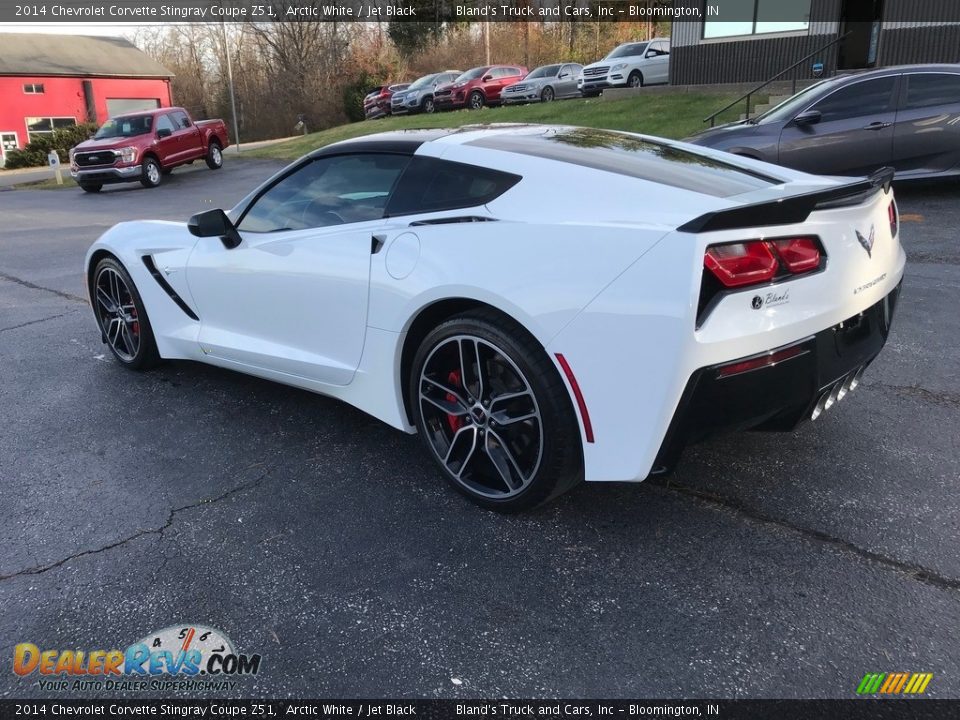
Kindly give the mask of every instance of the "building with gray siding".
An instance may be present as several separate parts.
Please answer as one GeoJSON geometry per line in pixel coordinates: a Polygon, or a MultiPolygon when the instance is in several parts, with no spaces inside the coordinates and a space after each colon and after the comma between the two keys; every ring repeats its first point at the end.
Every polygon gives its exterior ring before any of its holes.
{"type": "Polygon", "coordinates": [[[673,22],[671,49],[671,83],[676,85],[764,82],[810,53],[815,55],[784,76],[784,80],[813,78],[815,64],[822,64],[824,76],[837,72],[913,63],[960,63],[960,0],[674,0],[676,6],[699,7],[704,16],[696,21],[673,22]],[[726,3],[738,10],[737,22],[712,22],[706,15],[706,5],[720,6],[722,12],[726,3]],[[792,17],[785,21],[777,12],[789,1],[792,17]],[[824,46],[844,35],[848,36],[820,51],[824,46]]]}

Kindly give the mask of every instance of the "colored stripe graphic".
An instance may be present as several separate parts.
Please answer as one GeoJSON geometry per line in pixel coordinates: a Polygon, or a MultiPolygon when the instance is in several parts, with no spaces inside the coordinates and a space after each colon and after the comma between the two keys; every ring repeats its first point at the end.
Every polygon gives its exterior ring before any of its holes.
{"type": "Polygon", "coordinates": [[[898,673],[868,673],[864,675],[856,690],[857,695],[882,694],[923,694],[933,677],[933,673],[898,673]]]}

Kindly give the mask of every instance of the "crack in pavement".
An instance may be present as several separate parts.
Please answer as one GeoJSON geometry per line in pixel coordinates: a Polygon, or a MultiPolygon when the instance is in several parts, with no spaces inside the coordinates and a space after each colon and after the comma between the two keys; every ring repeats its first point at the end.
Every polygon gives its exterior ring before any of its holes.
{"type": "Polygon", "coordinates": [[[953,578],[918,564],[902,561],[861,547],[849,541],[826,532],[796,525],[789,522],[772,516],[720,495],[679,484],[661,481],[650,484],[663,491],[692,497],[716,508],[739,515],[750,521],[787,530],[804,537],[830,545],[844,552],[849,553],[937,588],[945,590],[960,590],[960,578],[953,578]]]}
{"type": "MultiPolygon", "coordinates": [[[[202,506],[217,503],[239,493],[258,487],[270,474],[269,468],[256,478],[232,488],[213,498],[205,498],[193,503],[179,507],[170,509],[166,522],[158,528],[141,529],[131,535],[101,547],[94,549],[80,551],[60,560],[47,564],[21,570],[11,573],[0,575],[0,581],[26,575],[38,575],[62,566],[71,561],[87,556],[102,553],[121,546],[148,535],[161,535],[173,525],[177,514],[202,506]]],[[[257,467],[258,463],[247,468],[257,467]]]]}
{"type": "Polygon", "coordinates": [[[936,405],[954,407],[960,407],[960,394],[947,392],[937,392],[929,390],[918,385],[912,385],[906,386],[881,383],[871,383],[862,385],[865,388],[876,388],[889,390],[899,395],[918,399],[929,402],[936,405]]]}
{"type": "Polygon", "coordinates": [[[26,280],[0,272],[0,278],[30,289],[47,292],[72,301],[88,304],[87,299],[68,293],[54,289],[41,286],[26,280]]]}
{"type": "Polygon", "coordinates": [[[71,313],[61,313],[59,314],[26,322],[16,325],[4,328],[0,328],[0,333],[8,331],[22,328],[36,324],[59,318],[69,315],[71,313]]]}

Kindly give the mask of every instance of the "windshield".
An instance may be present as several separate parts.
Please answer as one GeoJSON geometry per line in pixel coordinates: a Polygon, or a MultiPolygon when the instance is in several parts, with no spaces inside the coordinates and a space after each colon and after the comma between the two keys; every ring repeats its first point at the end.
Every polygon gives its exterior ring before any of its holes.
{"type": "Polygon", "coordinates": [[[108,120],[96,133],[94,138],[99,139],[119,137],[131,137],[146,134],[151,132],[153,121],[153,116],[149,115],[119,117],[108,120]]]}
{"type": "Polygon", "coordinates": [[[645,52],[648,43],[634,43],[621,46],[615,49],[605,57],[606,60],[624,57],[629,57],[641,55],[645,52]]]}
{"type": "Polygon", "coordinates": [[[535,79],[540,78],[553,77],[557,75],[561,65],[549,65],[537,68],[528,74],[525,79],[535,79]]]}
{"type": "Polygon", "coordinates": [[[484,66],[471,69],[461,74],[454,82],[459,83],[468,81],[479,78],[488,70],[488,66],[484,66]]]}
{"type": "Polygon", "coordinates": [[[420,89],[421,88],[431,84],[434,80],[434,79],[438,77],[439,73],[433,74],[422,77],[413,82],[407,89],[410,90],[420,89]]]}
{"type": "Polygon", "coordinates": [[[821,90],[827,89],[835,80],[823,81],[814,84],[794,95],[773,108],[754,119],[756,123],[786,122],[795,116],[819,95],[821,90]]]}

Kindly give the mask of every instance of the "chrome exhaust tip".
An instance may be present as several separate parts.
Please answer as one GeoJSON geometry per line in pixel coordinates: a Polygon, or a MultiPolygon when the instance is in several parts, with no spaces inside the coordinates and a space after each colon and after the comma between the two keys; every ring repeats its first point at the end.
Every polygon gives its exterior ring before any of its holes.
{"type": "Polygon", "coordinates": [[[829,398],[830,392],[829,390],[821,395],[816,404],[811,414],[811,420],[815,421],[827,408],[826,403],[829,398]]]}
{"type": "Polygon", "coordinates": [[[856,372],[850,384],[849,390],[852,391],[856,389],[860,383],[863,375],[866,369],[866,365],[859,368],[856,372]]]}

